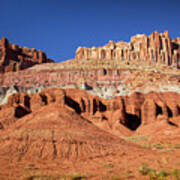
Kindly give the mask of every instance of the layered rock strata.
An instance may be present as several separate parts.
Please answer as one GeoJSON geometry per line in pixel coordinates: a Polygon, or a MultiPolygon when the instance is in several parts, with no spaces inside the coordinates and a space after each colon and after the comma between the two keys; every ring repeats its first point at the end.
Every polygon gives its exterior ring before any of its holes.
{"type": "Polygon", "coordinates": [[[34,49],[30,49],[25,47],[21,47],[15,44],[10,44],[8,40],[6,38],[2,37],[2,38],[0,41],[0,72],[17,71],[30,67],[36,64],[47,63],[53,62],[54,61],[48,58],[47,58],[45,53],[41,51],[34,49]]]}
{"type": "Polygon", "coordinates": [[[76,59],[80,61],[86,61],[92,59],[96,60],[98,59],[102,60],[102,61],[106,59],[109,60],[128,61],[141,60],[146,61],[163,64],[177,66],[179,69],[180,65],[180,38],[179,38],[172,40],[171,39],[167,30],[164,33],[160,34],[156,31],[149,36],[148,36],[144,34],[139,34],[135,36],[132,37],[129,43],[128,42],[118,41],[120,42],[109,41],[109,44],[106,45],[102,47],[95,47],[89,48],[83,47],[79,47],[76,52],[76,59]]]}
{"type": "MultiPolygon", "coordinates": [[[[92,94],[105,98],[112,98],[115,96],[129,95],[135,92],[139,92],[146,93],[150,91],[161,92],[180,92],[179,81],[180,83],[180,78],[179,74],[168,74],[157,72],[133,70],[111,69],[101,69],[79,70],[66,70],[42,71],[37,71],[34,69],[28,69],[28,70],[17,72],[11,72],[3,74],[0,78],[0,99],[8,95],[8,90],[13,86],[18,87],[18,91],[28,93],[34,93],[45,88],[53,87],[62,88],[72,88],[83,89],[87,91],[92,94]]],[[[4,104],[1,100],[0,104],[4,104]]]]}

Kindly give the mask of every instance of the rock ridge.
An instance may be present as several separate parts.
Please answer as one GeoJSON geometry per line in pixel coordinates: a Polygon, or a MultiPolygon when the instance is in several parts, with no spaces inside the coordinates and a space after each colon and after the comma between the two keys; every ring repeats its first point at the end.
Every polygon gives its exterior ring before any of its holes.
{"type": "Polygon", "coordinates": [[[164,64],[168,66],[172,65],[178,67],[179,69],[180,65],[180,38],[177,38],[173,40],[172,41],[167,30],[166,32],[160,34],[156,30],[155,32],[148,36],[144,34],[138,34],[132,37],[131,38],[129,43],[121,41],[117,42],[111,41],[106,45],[101,47],[97,47],[93,46],[92,48],[80,47],[76,50],[76,60],[81,61],[86,61],[91,59],[94,60],[107,60],[128,61],[141,60],[149,62],[159,63],[160,64],[164,64]]]}
{"type": "Polygon", "coordinates": [[[180,105],[179,101],[180,95],[176,93],[168,92],[170,93],[164,93],[150,92],[147,94],[138,93],[136,92],[129,96],[122,96],[116,97],[112,99],[105,99],[95,96],[89,94],[85,91],[76,89],[62,89],[52,88],[50,89],[45,89],[40,92],[35,94],[17,93],[13,94],[9,96],[8,101],[6,105],[0,106],[0,111],[1,123],[2,128],[6,128],[13,123],[19,119],[31,113],[36,111],[42,107],[51,104],[57,104],[63,108],[66,108],[78,114],[91,122],[95,125],[114,134],[118,133],[128,133],[128,129],[132,131],[149,124],[159,121],[163,121],[170,124],[169,125],[173,124],[178,127],[179,125],[180,109],[180,105]],[[128,128],[125,132],[122,128],[128,128]]]}
{"type": "Polygon", "coordinates": [[[5,38],[5,37],[2,37],[1,41],[0,39],[0,72],[18,71],[32,66],[36,64],[47,63],[49,63],[54,62],[54,61],[46,57],[46,54],[42,51],[34,49],[35,48],[30,49],[26,47],[21,47],[15,44],[13,44],[9,43],[8,39],[5,38]]]}

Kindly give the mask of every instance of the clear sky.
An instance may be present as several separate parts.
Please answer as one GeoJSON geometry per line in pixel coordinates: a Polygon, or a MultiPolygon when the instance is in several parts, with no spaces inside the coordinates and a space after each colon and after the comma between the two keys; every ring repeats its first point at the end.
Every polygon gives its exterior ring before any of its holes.
{"type": "Polygon", "coordinates": [[[8,38],[10,42],[26,47],[40,49],[46,52],[47,56],[58,62],[68,59],[73,58],[76,50],[78,46],[84,46],[89,47],[94,46],[100,46],[106,44],[110,40],[118,41],[120,40],[129,41],[130,37],[139,33],[151,34],[155,30],[162,32],[165,30],[169,30],[170,36],[173,38],[180,36],[180,0],[0,0],[0,37],[4,36],[8,38]]]}

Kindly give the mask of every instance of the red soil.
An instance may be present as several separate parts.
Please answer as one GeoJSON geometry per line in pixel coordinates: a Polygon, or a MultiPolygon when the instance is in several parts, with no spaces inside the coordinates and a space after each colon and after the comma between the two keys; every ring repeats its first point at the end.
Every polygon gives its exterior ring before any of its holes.
{"type": "MultiPolygon", "coordinates": [[[[151,168],[158,169],[165,169],[170,172],[173,167],[180,167],[180,151],[174,147],[173,152],[168,151],[162,152],[162,150],[154,147],[148,148],[140,147],[149,144],[161,143],[166,144],[171,143],[176,145],[180,136],[178,124],[178,115],[175,119],[173,112],[173,117],[165,117],[165,111],[161,103],[163,118],[158,117],[150,122],[143,123],[134,131],[130,130],[126,125],[123,116],[127,117],[128,108],[132,106],[126,102],[143,103],[148,96],[152,97],[158,97],[155,94],[138,96],[124,97],[125,109],[122,105],[122,98],[117,98],[116,101],[112,100],[104,100],[97,97],[90,96],[85,91],[71,90],[48,89],[34,95],[16,94],[10,97],[7,105],[1,107],[0,113],[1,119],[1,125],[3,128],[0,133],[0,179],[23,179],[37,175],[42,176],[42,174],[50,175],[54,178],[57,174],[59,179],[68,178],[75,173],[79,173],[87,177],[87,179],[111,179],[116,176],[120,179],[144,179],[148,178],[139,173],[138,170],[142,163],[147,163],[151,168]],[[79,96],[85,100],[100,102],[107,106],[110,110],[101,112],[102,108],[100,103],[87,105],[83,113],[83,108],[79,102],[79,96]],[[125,135],[130,135],[134,137],[134,142],[142,145],[140,146],[122,139],[122,137],[129,141],[131,137],[125,137],[125,135]],[[120,113],[122,120],[112,123],[120,113]],[[137,139],[145,135],[147,139],[137,139]],[[93,116],[97,118],[97,122],[93,121],[93,116]],[[108,118],[101,121],[102,116],[108,118]],[[92,107],[97,107],[96,113],[92,112],[96,109],[92,107]],[[3,113],[7,120],[3,120],[3,113]],[[168,123],[172,121],[175,125],[168,123]],[[119,104],[114,105],[117,101],[119,104]],[[109,125],[114,123],[114,126],[109,125]]],[[[174,95],[170,94],[166,95],[161,94],[163,102],[174,95]]],[[[154,109],[148,109],[148,112],[154,112],[154,109]]]]}

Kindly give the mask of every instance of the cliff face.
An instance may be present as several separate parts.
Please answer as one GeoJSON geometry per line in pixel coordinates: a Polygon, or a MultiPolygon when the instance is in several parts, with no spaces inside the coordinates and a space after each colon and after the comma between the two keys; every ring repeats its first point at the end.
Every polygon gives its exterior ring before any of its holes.
{"type": "MultiPolygon", "coordinates": [[[[64,63],[55,63],[47,64],[44,62],[51,62],[43,52],[32,49],[23,48],[13,44],[10,44],[7,39],[3,38],[0,42],[1,51],[0,66],[2,72],[15,71],[29,67],[35,64],[40,64],[24,71],[3,73],[0,77],[0,100],[6,98],[6,92],[13,86],[18,87],[18,92],[33,93],[42,89],[51,87],[64,88],[77,88],[86,90],[90,93],[106,99],[112,98],[115,96],[127,96],[135,92],[147,93],[151,91],[160,92],[180,92],[179,81],[180,83],[180,76],[179,69],[169,65],[173,65],[179,67],[180,38],[172,40],[170,38],[167,31],[162,34],[155,32],[151,35],[149,37],[145,35],[137,35],[131,38],[130,43],[120,42],[115,43],[111,41],[107,46],[89,49],[90,48],[80,48],[77,50],[76,59],[69,60],[64,63]]],[[[0,104],[7,102],[3,100],[0,104]]]]}
{"type": "MultiPolygon", "coordinates": [[[[90,93],[99,96],[103,98],[112,98],[115,96],[128,95],[134,92],[139,92],[146,93],[151,91],[160,92],[167,92],[171,91],[179,93],[180,91],[179,83],[180,81],[180,74],[168,74],[157,72],[147,71],[133,70],[111,69],[100,69],[78,70],[54,70],[50,71],[46,70],[37,71],[31,68],[24,71],[6,73],[0,76],[0,92],[4,92],[4,89],[8,89],[14,86],[18,87],[19,92],[26,92],[32,89],[32,92],[36,91],[35,89],[42,88],[52,87],[63,88],[78,88],[86,90],[90,93]]],[[[1,99],[3,93],[1,93],[0,96],[1,99]]]]}
{"type": "Polygon", "coordinates": [[[176,40],[171,40],[168,31],[163,32],[165,33],[159,34],[156,30],[155,32],[150,35],[151,36],[147,36],[144,34],[140,35],[140,34],[132,37],[129,43],[121,41],[120,41],[116,43],[112,41],[108,41],[110,43],[102,47],[93,47],[91,48],[79,47],[76,52],[76,59],[80,61],[85,61],[89,59],[112,60],[125,61],[142,60],[152,62],[169,65],[173,65],[178,67],[179,69],[180,65],[180,38],[174,39],[176,40]]]}
{"type": "Polygon", "coordinates": [[[48,58],[47,58],[45,53],[41,51],[24,47],[19,47],[19,46],[14,44],[10,44],[7,39],[3,37],[0,41],[0,72],[16,71],[20,70],[25,69],[32,66],[36,64],[47,63],[53,62],[54,61],[48,58]]]}
{"type": "MultiPolygon", "coordinates": [[[[112,174],[119,174],[119,170],[123,172],[132,172],[131,168],[138,167],[144,160],[153,167],[174,167],[178,167],[180,160],[176,158],[179,157],[180,125],[180,74],[178,62],[175,53],[179,59],[179,50],[180,38],[171,41],[166,31],[164,34],[155,33],[147,38],[145,35],[133,37],[130,43],[121,42],[117,43],[112,42],[101,48],[94,48],[90,49],[82,48],[78,49],[76,58],[63,63],[45,63],[50,61],[44,53],[33,49],[22,48],[16,45],[10,44],[4,37],[0,42],[0,65],[2,74],[0,74],[0,163],[4,165],[0,167],[0,179],[14,178],[19,179],[25,178],[22,173],[31,175],[40,169],[47,173],[47,163],[48,165],[48,174],[54,174],[58,173],[58,178],[64,178],[64,173],[78,172],[87,174],[90,178],[100,179],[113,178],[112,174]],[[104,177],[93,175],[95,168],[104,177]],[[105,170],[106,165],[111,171],[110,177],[105,170]],[[137,147],[134,143],[138,143],[148,148],[137,147]],[[123,140],[134,141],[133,145],[123,140]],[[24,69],[35,64],[32,68],[24,69]]],[[[127,178],[121,177],[119,179],[127,179],[131,177],[142,180],[146,176],[138,177],[128,173],[127,178]]],[[[31,176],[25,179],[39,178],[39,176],[31,176]]],[[[134,174],[138,174],[139,169],[135,168],[134,174]]]]}
{"type": "Polygon", "coordinates": [[[75,112],[99,127],[112,133],[125,133],[129,132],[122,129],[124,126],[130,130],[135,130],[141,126],[144,126],[155,122],[162,121],[177,126],[179,125],[180,105],[180,100],[179,102],[180,95],[176,93],[159,93],[151,92],[147,94],[135,93],[134,92],[131,96],[117,97],[113,99],[103,99],[96,96],[93,96],[82,90],[72,89],[65,89],[67,90],[58,89],[52,88],[54,89],[47,89],[40,92],[32,95],[21,93],[14,94],[10,96],[7,105],[1,106],[0,113],[1,124],[4,128],[15,122],[18,119],[41,108],[43,106],[51,104],[59,104],[61,107],[66,108],[75,112]]]}

